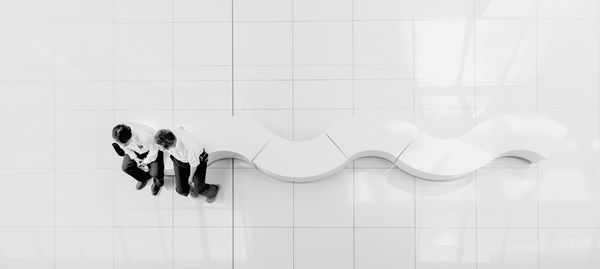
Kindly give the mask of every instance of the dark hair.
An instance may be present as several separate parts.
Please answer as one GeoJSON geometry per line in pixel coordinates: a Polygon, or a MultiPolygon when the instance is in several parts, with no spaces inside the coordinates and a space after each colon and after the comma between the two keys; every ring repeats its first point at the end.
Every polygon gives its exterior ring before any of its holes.
{"type": "Polygon", "coordinates": [[[168,149],[174,146],[177,140],[175,135],[174,134],[174,133],[169,130],[163,129],[159,130],[158,130],[154,136],[154,142],[159,145],[165,149],[168,149]]]}
{"type": "Polygon", "coordinates": [[[131,139],[132,135],[131,129],[129,126],[122,124],[118,124],[120,125],[115,126],[112,131],[112,138],[121,143],[125,143],[129,141],[131,139]]]}

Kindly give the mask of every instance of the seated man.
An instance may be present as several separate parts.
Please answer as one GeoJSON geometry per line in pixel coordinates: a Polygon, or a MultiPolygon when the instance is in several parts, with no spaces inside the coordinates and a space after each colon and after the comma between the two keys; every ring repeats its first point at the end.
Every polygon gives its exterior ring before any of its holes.
{"type": "Polygon", "coordinates": [[[190,182],[193,183],[193,189],[197,194],[207,197],[206,201],[210,203],[215,201],[219,189],[219,185],[214,185],[205,183],[206,171],[207,169],[208,155],[198,140],[193,134],[182,128],[179,128],[172,131],[164,129],[158,131],[154,136],[154,140],[160,149],[168,152],[173,162],[175,176],[176,192],[186,197],[190,192],[190,182]]]}
{"type": "Polygon", "coordinates": [[[152,128],[141,124],[133,124],[120,124],[114,127],[112,132],[112,136],[116,143],[113,143],[113,146],[119,156],[123,156],[122,169],[123,171],[138,181],[136,189],[141,190],[151,178],[155,178],[151,189],[152,195],[157,195],[164,184],[164,167],[163,154],[154,143],[153,139],[154,131],[152,128]]]}

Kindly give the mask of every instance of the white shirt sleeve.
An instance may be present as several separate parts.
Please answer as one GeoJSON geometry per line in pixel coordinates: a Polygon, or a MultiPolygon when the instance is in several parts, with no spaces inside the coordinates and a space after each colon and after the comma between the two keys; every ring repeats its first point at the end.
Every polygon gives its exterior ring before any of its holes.
{"type": "Polygon", "coordinates": [[[191,167],[195,167],[199,166],[200,162],[199,157],[200,159],[200,152],[198,152],[198,150],[194,148],[195,149],[190,149],[186,150],[186,153],[188,161],[191,167]]]}
{"type": "Polygon", "coordinates": [[[125,152],[126,154],[130,156],[130,158],[134,160],[137,159],[137,156],[135,152],[127,147],[121,147],[125,152]]]}
{"type": "Polygon", "coordinates": [[[181,129],[182,138],[185,151],[184,152],[186,158],[191,167],[197,167],[200,163],[199,159],[203,148],[201,146],[195,135],[185,129],[181,129]]]}

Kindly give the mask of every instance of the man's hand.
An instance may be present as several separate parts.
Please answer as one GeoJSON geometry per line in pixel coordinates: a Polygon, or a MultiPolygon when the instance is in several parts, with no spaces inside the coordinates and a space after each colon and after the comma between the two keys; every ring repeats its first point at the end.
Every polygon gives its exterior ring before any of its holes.
{"type": "Polygon", "coordinates": [[[199,160],[200,158],[200,162],[207,162],[208,160],[209,155],[203,148],[203,152],[201,154],[199,160]]]}
{"type": "Polygon", "coordinates": [[[149,172],[149,169],[147,164],[141,163],[138,166],[139,168],[145,172],[149,172]]]}
{"type": "Polygon", "coordinates": [[[143,164],[143,160],[136,158],[134,160],[136,163],[138,167],[139,168],[146,172],[150,171],[149,170],[148,165],[144,163],[143,164]]]}

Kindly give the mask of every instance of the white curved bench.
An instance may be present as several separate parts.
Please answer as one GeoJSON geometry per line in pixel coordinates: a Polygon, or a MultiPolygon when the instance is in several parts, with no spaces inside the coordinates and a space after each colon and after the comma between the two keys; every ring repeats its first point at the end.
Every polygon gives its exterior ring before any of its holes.
{"type": "MultiPolygon", "coordinates": [[[[484,166],[496,158],[507,156],[519,157],[532,162],[537,162],[547,157],[550,153],[567,135],[569,131],[564,125],[553,120],[531,114],[507,114],[483,122],[461,137],[446,139],[434,138],[420,131],[413,124],[389,118],[354,118],[333,126],[321,135],[308,141],[291,141],[278,136],[261,126],[245,119],[236,117],[219,117],[187,124],[183,127],[197,135],[203,143],[210,156],[209,165],[220,159],[236,158],[254,165],[263,172],[275,178],[288,181],[305,182],[324,178],[335,173],[357,158],[372,156],[387,159],[401,169],[420,178],[434,180],[446,180],[460,178],[484,166]]],[[[165,167],[172,167],[170,160],[166,159],[165,167]]],[[[173,174],[167,170],[166,174],[173,174]]]]}

